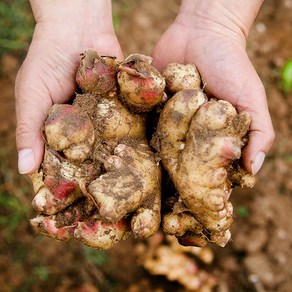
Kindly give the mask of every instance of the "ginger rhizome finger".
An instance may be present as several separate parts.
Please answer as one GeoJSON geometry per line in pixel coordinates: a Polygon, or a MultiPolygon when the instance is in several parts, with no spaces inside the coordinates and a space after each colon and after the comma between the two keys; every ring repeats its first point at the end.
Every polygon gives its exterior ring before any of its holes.
{"type": "Polygon", "coordinates": [[[74,238],[95,249],[108,249],[114,246],[119,241],[122,239],[127,238],[129,230],[129,225],[124,218],[113,224],[103,222],[99,215],[96,212],[95,206],[90,199],[84,198],[54,215],[41,215],[31,220],[32,226],[39,232],[60,241],[66,241],[74,238]]]}
{"type": "Polygon", "coordinates": [[[114,155],[108,157],[106,173],[100,176],[89,185],[88,189],[94,199],[97,203],[101,217],[110,222],[116,222],[122,218],[128,213],[135,211],[141,204],[143,202],[154,197],[160,186],[159,172],[159,168],[156,164],[153,153],[151,152],[146,144],[138,144],[133,147],[128,146],[124,144],[119,144],[114,151],[114,155]]]}
{"type": "Polygon", "coordinates": [[[200,75],[195,65],[194,64],[190,64],[182,65],[184,64],[169,63],[165,69],[162,74],[165,78],[166,82],[166,86],[169,91],[173,93],[175,93],[184,89],[201,89],[201,80],[200,75]]]}
{"type": "MultiPolygon", "coordinates": [[[[158,187],[155,192],[136,210],[131,220],[131,229],[136,236],[141,237],[149,237],[154,234],[159,230],[161,219],[161,191],[158,187]]],[[[158,179],[160,183],[160,173],[158,173],[158,179]]]]}
{"type": "Polygon", "coordinates": [[[45,149],[44,159],[42,164],[42,168],[31,176],[34,187],[34,190],[36,195],[32,202],[33,207],[37,210],[48,215],[54,214],[68,206],[83,196],[80,186],[80,184],[88,183],[98,176],[100,171],[99,165],[95,165],[91,162],[80,164],[73,163],[63,157],[57,152],[51,149],[46,146],[45,149]]]}

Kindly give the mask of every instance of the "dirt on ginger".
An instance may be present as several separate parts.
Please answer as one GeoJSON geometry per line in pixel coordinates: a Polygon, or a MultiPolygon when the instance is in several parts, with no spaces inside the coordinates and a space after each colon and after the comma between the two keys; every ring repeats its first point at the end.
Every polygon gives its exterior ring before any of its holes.
{"type": "MultiPolygon", "coordinates": [[[[83,93],[75,96],[72,105],[54,105],[49,112],[44,128],[44,136],[46,143],[44,160],[40,170],[32,176],[36,195],[33,201],[34,208],[42,213],[30,222],[40,232],[59,240],[66,240],[70,238],[75,238],[92,247],[100,249],[107,249],[123,238],[128,237],[131,232],[136,236],[147,237],[155,233],[160,226],[161,192],[161,179],[160,168],[146,138],[145,116],[136,112],[141,112],[141,108],[131,105],[131,111],[119,97],[121,87],[117,81],[117,77],[123,70],[124,63],[120,63],[111,57],[100,57],[95,51],[87,50],[82,56],[76,80],[83,93]],[[59,218],[73,217],[73,220],[59,220],[59,218]],[[84,204],[77,203],[87,197],[84,204]],[[71,206],[77,204],[75,208],[71,206]]],[[[132,63],[143,63],[143,56],[137,55],[132,58],[132,63]]],[[[162,99],[164,87],[159,90],[162,99]]],[[[153,102],[158,102],[160,97],[156,97],[153,102]]],[[[162,78],[161,74],[157,71],[158,78],[162,78]]],[[[136,77],[144,80],[144,75],[136,77]]],[[[150,62],[145,61],[147,69],[150,62]]]]}
{"type": "Polygon", "coordinates": [[[192,80],[198,80],[199,74],[195,67],[189,68],[177,64],[175,72],[173,63],[163,71],[166,79],[166,84],[176,84],[173,72],[178,75],[178,80],[184,80],[185,87],[177,87],[177,91],[166,104],[161,112],[156,131],[152,144],[157,150],[163,166],[167,171],[178,193],[178,197],[174,198],[172,207],[163,217],[162,227],[166,233],[177,236],[181,244],[203,246],[209,241],[224,247],[231,238],[229,228],[232,222],[233,209],[231,204],[228,200],[233,187],[237,185],[251,187],[255,184],[254,177],[246,172],[239,164],[242,149],[247,141],[247,135],[251,121],[249,115],[245,112],[237,113],[236,109],[227,101],[213,99],[209,100],[200,87],[192,80]]]}
{"type": "Polygon", "coordinates": [[[225,247],[231,236],[229,229],[232,222],[232,206],[228,199],[234,186],[252,187],[255,179],[241,167],[240,161],[242,148],[247,144],[250,121],[249,115],[243,112],[239,113],[229,102],[215,99],[208,99],[203,90],[199,72],[194,65],[169,64],[162,74],[152,66],[150,57],[134,53],[119,63],[114,57],[100,56],[94,50],[86,50],[81,56],[80,66],[75,77],[79,88],[70,104],[54,104],[49,112],[44,125],[45,152],[42,164],[39,170],[31,176],[35,193],[32,205],[40,214],[30,222],[38,232],[59,240],[68,240],[74,238],[93,248],[100,249],[109,249],[121,240],[130,236],[149,237],[153,235],[161,228],[167,234],[176,236],[181,245],[203,246],[210,242],[225,247]],[[168,181],[174,186],[170,188],[164,183],[168,181]]]}

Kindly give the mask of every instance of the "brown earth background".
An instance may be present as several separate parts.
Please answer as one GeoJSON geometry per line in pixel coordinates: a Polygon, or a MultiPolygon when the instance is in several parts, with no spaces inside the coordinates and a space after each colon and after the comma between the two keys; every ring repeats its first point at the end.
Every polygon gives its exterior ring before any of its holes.
{"type": "MultiPolygon", "coordinates": [[[[257,178],[256,186],[252,189],[238,189],[233,192],[231,200],[235,211],[234,222],[232,226],[232,241],[224,248],[209,247],[215,257],[211,264],[207,264],[191,254],[189,258],[197,264],[199,271],[204,271],[216,279],[215,291],[292,291],[292,171],[292,116],[290,110],[292,103],[292,93],[283,90],[281,84],[281,71],[287,60],[292,59],[292,0],[266,0],[250,33],[247,49],[250,57],[264,83],[276,134],[276,140],[257,178]]],[[[143,267],[143,261],[139,252],[141,245],[148,246],[149,242],[132,239],[122,242],[109,251],[97,251],[86,248],[77,242],[58,243],[53,240],[34,233],[29,224],[29,219],[35,215],[30,205],[33,194],[29,179],[17,173],[15,139],[14,80],[23,57],[13,51],[1,55],[0,101],[0,236],[0,291],[133,291],[187,291],[186,287],[163,276],[153,275],[143,267]]],[[[125,55],[135,52],[150,54],[159,37],[174,19],[179,7],[179,1],[159,0],[137,1],[113,0],[114,20],[117,33],[125,55]]],[[[202,286],[198,291],[210,291],[202,286]]],[[[178,266],[184,265],[183,260],[178,266]]]]}

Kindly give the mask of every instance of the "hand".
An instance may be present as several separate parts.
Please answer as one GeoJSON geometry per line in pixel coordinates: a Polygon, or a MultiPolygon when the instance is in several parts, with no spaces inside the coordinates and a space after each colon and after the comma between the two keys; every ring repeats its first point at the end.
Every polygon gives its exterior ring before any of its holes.
{"type": "Polygon", "coordinates": [[[35,29],[32,42],[25,60],[18,74],[15,87],[17,124],[16,134],[17,148],[19,152],[19,161],[18,165],[20,173],[31,173],[38,169],[43,158],[44,142],[41,132],[47,114],[51,106],[55,103],[65,103],[73,96],[76,88],[75,75],[78,67],[80,54],[87,48],[93,48],[102,54],[115,56],[119,59],[123,59],[121,50],[113,29],[112,22],[110,1],[104,0],[90,0],[86,1],[78,0],[58,0],[54,1],[31,1],[33,12],[37,23],[35,29]]]}
{"type": "Polygon", "coordinates": [[[263,1],[251,1],[247,4],[240,1],[217,1],[208,5],[208,1],[185,0],[175,21],[163,35],[153,52],[154,64],[159,70],[163,70],[167,64],[172,62],[185,63],[193,63],[197,66],[203,80],[206,84],[205,90],[208,95],[229,101],[240,111],[247,111],[250,115],[252,120],[248,144],[243,151],[243,160],[244,166],[248,172],[256,174],[261,167],[266,154],[269,150],[274,140],[274,132],[267,105],[265,90],[261,81],[247,55],[245,48],[247,33],[259,8],[255,7],[255,2],[263,1]],[[244,10],[236,6],[245,5],[244,10]],[[234,7],[227,9],[228,5],[232,6],[234,3],[234,7]],[[243,10],[246,15],[240,15],[243,10]]]}

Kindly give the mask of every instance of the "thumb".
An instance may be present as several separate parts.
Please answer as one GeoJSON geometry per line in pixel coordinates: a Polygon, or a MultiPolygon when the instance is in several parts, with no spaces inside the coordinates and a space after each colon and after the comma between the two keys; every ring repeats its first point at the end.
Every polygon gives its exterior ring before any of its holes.
{"type": "Polygon", "coordinates": [[[44,138],[43,140],[41,129],[43,125],[47,114],[52,104],[51,99],[46,96],[45,90],[37,90],[37,88],[33,89],[31,85],[36,84],[36,80],[29,78],[27,74],[23,74],[23,69],[20,69],[15,84],[16,108],[17,127],[16,128],[16,143],[18,154],[18,171],[22,174],[31,174],[39,168],[43,157],[44,147],[44,138]]]}
{"type": "Polygon", "coordinates": [[[261,107],[254,106],[247,109],[251,117],[252,122],[251,124],[249,136],[249,142],[244,149],[242,155],[244,165],[247,170],[251,173],[255,175],[260,170],[263,163],[266,155],[270,149],[274,141],[275,135],[267,104],[266,99],[265,91],[263,87],[254,93],[254,98],[258,97],[258,105],[261,107]],[[262,95],[262,99],[260,98],[262,95]]]}

